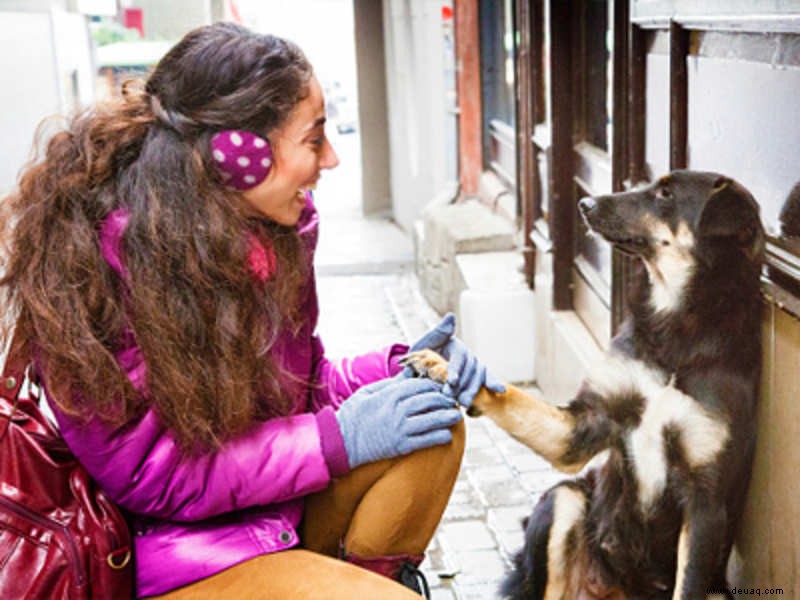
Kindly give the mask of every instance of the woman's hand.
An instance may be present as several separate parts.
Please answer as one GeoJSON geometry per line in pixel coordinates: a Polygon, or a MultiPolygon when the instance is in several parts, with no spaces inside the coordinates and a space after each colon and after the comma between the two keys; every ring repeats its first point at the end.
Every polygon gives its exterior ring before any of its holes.
{"type": "MultiPolygon", "coordinates": [[[[476,357],[459,338],[454,336],[455,326],[455,316],[449,312],[436,327],[425,334],[409,348],[409,352],[427,349],[434,350],[448,360],[448,369],[447,382],[443,389],[444,393],[457,399],[462,406],[469,408],[476,394],[482,386],[496,393],[505,392],[505,386],[487,371],[486,367],[481,364],[476,357]]],[[[406,367],[402,373],[409,378],[413,373],[410,367],[406,367]]]]}
{"type": "Polygon", "coordinates": [[[362,464],[406,454],[425,448],[449,442],[453,438],[450,428],[462,419],[462,414],[454,405],[452,398],[442,393],[441,384],[428,379],[412,379],[398,377],[379,381],[361,388],[343,403],[336,414],[351,469],[362,464]]]}

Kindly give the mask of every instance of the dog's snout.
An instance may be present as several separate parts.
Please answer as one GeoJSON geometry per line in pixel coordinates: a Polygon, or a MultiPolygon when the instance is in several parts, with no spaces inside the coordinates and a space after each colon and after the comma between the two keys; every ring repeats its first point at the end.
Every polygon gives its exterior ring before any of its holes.
{"type": "Polygon", "coordinates": [[[590,197],[583,197],[579,202],[579,207],[582,213],[585,214],[591,211],[597,204],[594,198],[590,197]]]}

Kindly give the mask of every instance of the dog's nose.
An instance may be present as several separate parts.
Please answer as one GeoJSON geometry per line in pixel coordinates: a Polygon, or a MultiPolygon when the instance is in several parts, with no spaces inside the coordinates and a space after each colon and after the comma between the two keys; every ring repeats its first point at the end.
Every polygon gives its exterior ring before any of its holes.
{"type": "Polygon", "coordinates": [[[583,197],[579,202],[579,207],[582,213],[585,214],[591,211],[596,206],[596,202],[594,198],[590,197],[583,197]]]}

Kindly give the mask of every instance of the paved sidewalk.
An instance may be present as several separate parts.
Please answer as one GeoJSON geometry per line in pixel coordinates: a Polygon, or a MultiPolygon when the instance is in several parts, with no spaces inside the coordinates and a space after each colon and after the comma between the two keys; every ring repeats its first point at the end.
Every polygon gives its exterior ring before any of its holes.
{"type": "MultiPolygon", "coordinates": [[[[486,418],[467,419],[467,446],[459,478],[445,514],[423,565],[435,600],[488,600],[499,597],[498,585],[509,568],[510,558],[522,544],[521,520],[530,513],[540,494],[563,477],[543,460],[512,439],[486,418]]],[[[423,298],[413,271],[411,242],[402,231],[386,219],[365,219],[351,206],[327,206],[318,202],[322,220],[317,266],[321,313],[319,328],[329,356],[341,356],[367,350],[400,340],[413,340],[436,323],[439,317],[423,298]]]]}

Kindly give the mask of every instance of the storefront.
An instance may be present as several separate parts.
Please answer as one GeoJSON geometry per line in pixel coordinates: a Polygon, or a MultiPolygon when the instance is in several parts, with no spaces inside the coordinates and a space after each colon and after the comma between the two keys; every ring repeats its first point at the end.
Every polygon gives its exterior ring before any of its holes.
{"type": "Polygon", "coordinates": [[[600,239],[588,236],[576,212],[580,197],[624,190],[680,168],[721,172],[743,183],[758,200],[768,237],[763,289],[767,307],[764,325],[764,376],[755,472],[732,572],[732,583],[792,588],[794,574],[800,571],[800,513],[796,500],[800,487],[793,470],[800,461],[800,408],[795,400],[800,388],[800,243],[781,236],[778,215],[788,193],[800,179],[800,14],[794,2],[630,0],[509,0],[505,2],[480,2],[484,121],[484,169],[498,175],[517,199],[517,216],[526,245],[528,276],[536,294],[537,383],[549,398],[565,402],[582,377],[586,367],[609,342],[624,317],[630,263],[600,239]],[[508,107],[505,75],[509,59],[514,65],[513,105],[508,107]],[[509,155],[516,162],[513,176],[508,175],[509,155]]]}

